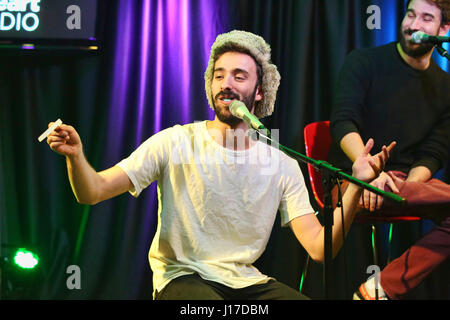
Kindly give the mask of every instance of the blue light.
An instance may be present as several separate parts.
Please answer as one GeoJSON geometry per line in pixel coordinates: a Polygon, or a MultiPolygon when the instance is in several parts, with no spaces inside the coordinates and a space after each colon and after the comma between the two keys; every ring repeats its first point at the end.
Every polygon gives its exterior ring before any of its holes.
{"type": "Polygon", "coordinates": [[[404,10],[402,5],[399,6],[399,1],[383,1],[379,0],[377,1],[373,1],[373,4],[378,5],[381,10],[381,29],[377,30],[374,30],[374,45],[378,46],[386,44],[390,42],[397,41],[398,37],[398,31],[401,21],[398,20],[398,14],[399,10],[404,10]]]}
{"type": "MultiPolygon", "coordinates": [[[[450,66],[449,62],[447,58],[443,57],[435,50],[434,54],[433,52],[433,57],[436,62],[444,71],[449,72],[450,70],[450,66]]],[[[448,51],[450,50],[450,46],[449,43],[446,43],[442,45],[443,48],[448,51]]]]}

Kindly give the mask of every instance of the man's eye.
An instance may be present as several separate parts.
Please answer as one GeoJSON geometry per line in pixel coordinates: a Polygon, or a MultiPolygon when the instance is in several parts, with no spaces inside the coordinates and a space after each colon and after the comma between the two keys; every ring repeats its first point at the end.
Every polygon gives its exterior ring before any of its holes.
{"type": "Polygon", "coordinates": [[[215,78],[216,79],[220,80],[221,79],[224,77],[221,75],[216,75],[215,78]]]}

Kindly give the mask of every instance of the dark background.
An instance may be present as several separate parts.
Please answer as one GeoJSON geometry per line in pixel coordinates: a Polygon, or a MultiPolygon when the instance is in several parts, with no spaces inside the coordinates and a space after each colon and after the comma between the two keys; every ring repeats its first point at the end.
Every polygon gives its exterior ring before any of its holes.
{"type": "MultiPolygon", "coordinates": [[[[27,4],[27,12],[10,12],[14,17],[14,28],[8,30],[0,31],[0,38],[17,39],[17,38],[28,39],[88,39],[95,36],[97,1],[93,0],[44,0],[39,3],[40,12],[35,13],[38,17],[39,21],[39,25],[37,29],[30,32],[23,29],[21,24],[19,32],[16,30],[17,20],[23,21],[23,17],[28,13],[32,12],[27,4]],[[66,9],[71,5],[75,5],[79,7],[82,17],[81,21],[82,27],[80,30],[76,29],[69,30],[66,25],[66,18],[72,14],[66,14],[66,9]]],[[[9,16],[4,22],[7,27],[11,22],[9,16]]],[[[30,19],[28,23],[30,25],[34,20],[30,19]]]]}
{"type": "MultiPolygon", "coordinates": [[[[7,264],[2,264],[2,297],[13,299],[152,299],[152,274],[147,261],[147,255],[156,227],[156,183],[152,184],[137,200],[126,194],[93,206],[80,205],[75,200],[68,181],[64,158],[52,152],[44,142],[38,143],[37,138],[47,127],[48,122],[60,118],[77,129],[82,139],[87,159],[96,170],[106,169],[130,154],[145,139],[164,128],[214,117],[205,98],[203,74],[206,68],[210,47],[217,34],[235,29],[247,30],[263,36],[272,46],[272,58],[282,77],[274,114],[262,121],[270,128],[280,128],[280,140],[282,144],[304,153],[303,128],[309,122],[329,119],[335,81],[345,56],[354,48],[369,47],[395,41],[404,10],[403,1],[336,0],[228,1],[109,0],[101,13],[105,26],[99,52],[54,49],[27,51],[0,49],[0,199],[2,256],[6,258],[17,246],[35,249],[40,257],[39,268],[32,274],[17,273],[7,264]],[[81,290],[69,290],[66,285],[68,265],[79,265],[81,272],[81,290]],[[369,5],[377,5],[381,10],[381,29],[370,30],[366,25],[369,5]]],[[[369,226],[355,224],[333,265],[333,299],[349,299],[359,284],[368,278],[367,267],[372,265],[369,226]]],[[[277,219],[267,250],[256,264],[261,270],[298,290],[306,253],[288,228],[281,228],[277,219]]],[[[445,263],[411,294],[410,299],[449,299],[450,295],[448,276],[449,264],[445,263]]],[[[434,225],[429,221],[395,224],[391,254],[394,259],[434,225]]],[[[314,299],[324,299],[321,265],[312,262],[302,292],[314,299]]],[[[388,225],[380,225],[378,237],[382,267],[386,261],[388,225]]],[[[449,171],[441,171],[438,176],[449,183],[449,171]]],[[[447,71],[449,64],[437,59],[447,71]]],[[[306,178],[306,165],[300,164],[306,178]]]]}

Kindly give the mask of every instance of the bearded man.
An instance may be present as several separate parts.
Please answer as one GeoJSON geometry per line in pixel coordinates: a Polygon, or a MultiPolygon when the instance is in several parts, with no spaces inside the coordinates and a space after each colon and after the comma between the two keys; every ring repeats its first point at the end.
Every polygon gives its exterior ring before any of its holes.
{"type": "MultiPolygon", "coordinates": [[[[288,299],[299,300],[308,298],[296,290],[259,271],[253,264],[265,250],[277,213],[280,212],[282,226],[289,226],[313,259],[323,262],[324,250],[324,230],[309,202],[308,192],[298,163],[277,149],[260,141],[255,141],[247,135],[249,129],[246,123],[232,114],[229,107],[233,101],[239,100],[258,118],[268,116],[273,112],[280,76],[275,65],[270,62],[270,47],[263,38],[248,32],[235,30],[218,36],[211,49],[211,56],[205,75],[206,96],[215,113],[214,119],[167,128],[151,136],[130,155],[111,168],[98,172],[91,167],[84,156],[80,137],[73,126],[62,124],[48,137],[47,142],[52,150],[66,157],[69,178],[75,196],[80,203],[95,204],[128,191],[136,197],[154,181],[158,180],[158,226],[149,253],[149,260],[153,275],[154,298],[163,300],[172,299],[190,300],[195,299],[288,299]],[[244,131],[244,135],[234,134],[236,130],[244,131]],[[277,169],[267,171],[267,166],[277,169]]],[[[353,176],[368,183],[377,177],[395,144],[391,144],[375,156],[368,156],[374,141],[369,139],[363,152],[353,166],[353,176]]],[[[354,211],[362,191],[360,187],[351,184],[343,196],[347,232],[354,215],[354,211]]],[[[340,209],[335,211],[332,250],[335,256],[342,244],[340,209]]]]}
{"type": "Polygon", "coordinates": [[[431,58],[434,48],[431,44],[416,44],[411,41],[413,33],[419,31],[427,34],[444,36],[449,31],[450,0],[410,0],[407,4],[407,10],[401,25],[399,41],[374,48],[356,50],[349,54],[340,72],[330,124],[333,141],[328,160],[335,166],[349,170],[352,162],[364,151],[364,142],[373,137],[378,145],[395,139],[397,147],[384,171],[371,184],[378,188],[398,193],[408,200],[408,207],[396,208],[384,202],[382,197],[367,191],[361,196],[360,207],[378,214],[416,215],[435,218],[438,223],[437,227],[426,235],[397,259],[393,261],[381,272],[379,281],[374,284],[375,276],[360,287],[353,298],[360,299],[373,299],[377,296],[382,299],[399,299],[405,297],[439,265],[450,256],[450,186],[432,177],[447,161],[450,137],[450,77],[431,58]]]}

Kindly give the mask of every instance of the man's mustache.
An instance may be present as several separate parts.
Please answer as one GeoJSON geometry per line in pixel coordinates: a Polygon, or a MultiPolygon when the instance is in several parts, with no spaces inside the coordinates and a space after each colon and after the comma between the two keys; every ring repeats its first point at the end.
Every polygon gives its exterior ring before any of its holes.
{"type": "Polygon", "coordinates": [[[404,32],[404,34],[411,35],[419,30],[406,29],[404,32]]]}
{"type": "Polygon", "coordinates": [[[221,91],[215,96],[215,100],[216,100],[222,97],[225,97],[232,100],[233,99],[239,99],[239,96],[235,93],[231,91],[221,91]]]}

